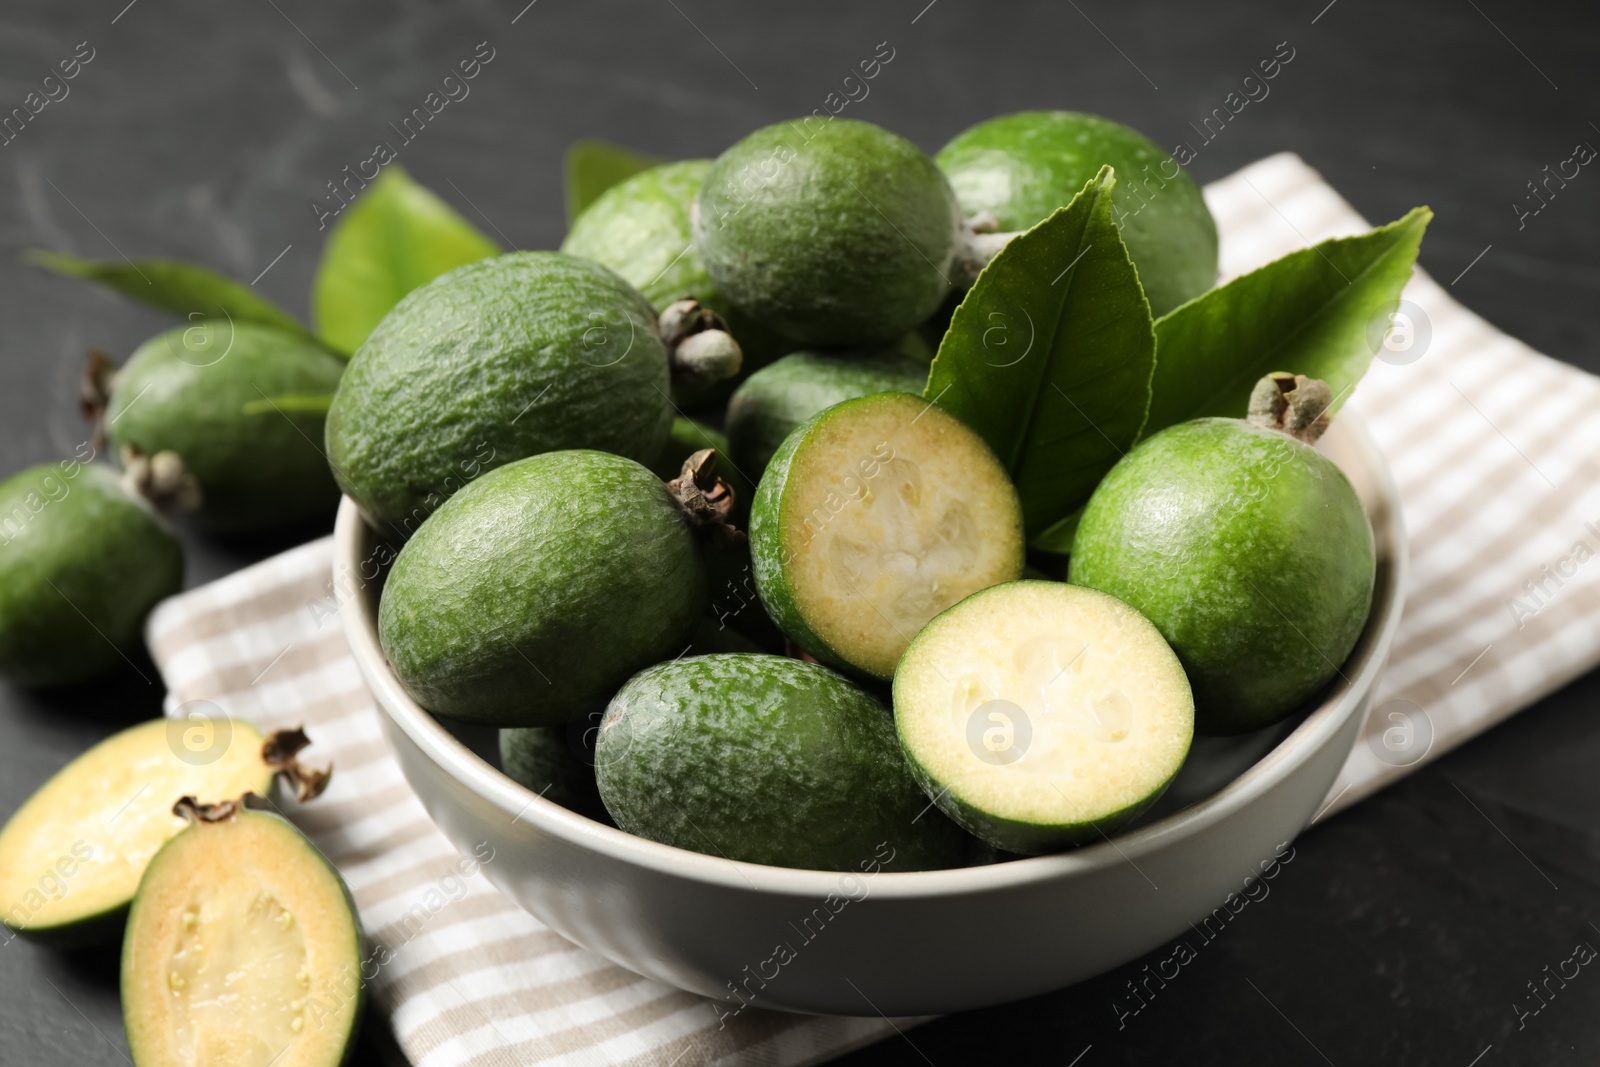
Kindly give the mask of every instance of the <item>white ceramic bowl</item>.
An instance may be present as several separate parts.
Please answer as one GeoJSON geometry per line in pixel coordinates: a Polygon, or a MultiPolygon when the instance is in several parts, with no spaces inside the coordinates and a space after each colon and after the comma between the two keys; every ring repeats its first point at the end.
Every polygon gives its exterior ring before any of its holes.
{"type": "Polygon", "coordinates": [[[561,935],[637,973],[738,1006],[733,987],[757,1007],[816,1013],[909,1015],[970,1009],[1033,995],[1099,974],[1165,943],[1216,907],[1310,822],[1352,747],[1399,621],[1406,564],[1404,533],[1395,489],[1382,456],[1356,415],[1344,412],[1320,445],[1351,478],[1371,517],[1378,546],[1377,586],[1369,624],[1333,692],[1302,716],[1244,738],[1198,738],[1185,769],[1159,806],[1130,831],[1075,851],[979,867],[929,872],[894,872],[892,862],[870,877],[777,868],[721,859],[637,838],[541,799],[495,768],[491,733],[444,724],[411,700],[388,667],[377,639],[376,541],[348,498],[338,513],[334,586],[345,600],[341,615],[354,656],[382,712],[383,728],[409,782],[438,826],[464,852],[487,839],[497,855],[482,871],[502,891],[561,935]]]}

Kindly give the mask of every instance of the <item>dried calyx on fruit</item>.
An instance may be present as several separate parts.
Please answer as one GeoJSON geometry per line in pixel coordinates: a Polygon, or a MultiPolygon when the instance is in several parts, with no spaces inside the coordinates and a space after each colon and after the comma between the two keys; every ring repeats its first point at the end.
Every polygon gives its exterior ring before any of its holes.
{"type": "Polygon", "coordinates": [[[159,512],[169,517],[199,508],[203,493],[195,477],[187,471],[180,456],[169,450],[147,456],[134,445],[123,445],[120,454],[123,470],[122,485],[126,490],[145,499],[159,512]]]}
{"type": "Polygon", "coordinates": [[[663,311],[658,321],[658,334],[667,349],[675,385],[692,388],[700,388],[737,375],[742,364],[742,352],[720,315],[693,298],[685,298],[674,302],[663,311]]]}
{"type": "Polygon", "coordinates": [[[1246,419],[1252,426],[1284,432],[1308,444],[1314,444],[1329,427],[1333,395],[1328,383],[1299,374],[1273,372],[1259,380],[1251,394],[1246,419]]]}
{"type": "Polygon", "coordinates": [[[297,754],[312,743],[302,727],[289,730],[280,730],[268,736],[261,746],[261,756],[264,763],[293,786],[297,800],[302,803],[317,797],[327,788],[332,776],[332,766],[320,770],[303,766],[297,760],[297,754]]]}
{"type": "Polygon", "coordinates": [[[989,261],[1008,243],[1025,231],[1000,231],[999,221],[992,211],[981,211],[974,215],[963,219],[957,233],[955,255],[951,270],[951,283],[958,288],[970,288],[989,261]]]}
{"type": "Polygon", "coordinates": [[[686,459],[678,477],[667,482],[669,492],[692,526],[713,543],[736,544],[744,540],[745,534],[730,523],[736,507],[735,493],[725,480],[716,475],[717,455],[714,449],[700,449],[686,459]]]}

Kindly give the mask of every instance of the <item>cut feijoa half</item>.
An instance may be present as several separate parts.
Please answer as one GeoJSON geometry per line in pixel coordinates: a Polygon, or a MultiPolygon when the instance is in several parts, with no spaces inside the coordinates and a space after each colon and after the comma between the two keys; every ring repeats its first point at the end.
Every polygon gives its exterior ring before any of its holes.
{"type": "Polygon", "coordinates": [[[113,939],[149,862],[165,842],[184,829],[185,821],[172,813],[173,802],[187,794],[215,801],[253,791],[266,794],[279,770],[295,777],[305,797],[320,791],[327,777],[298,767],[293,754],[308,741],[300,730],[264,737],[250,724],[237,719],[195,717],[144,722],[102,741],[64,767],[23,804],[0,831],[0,917],[7,927],[46,943],[71,946],[113,939]]]}
{"type": "Polygon", "coordinates": [[[1101,838],[1130,822],[1159,798],[1185,761],[1193,735],[1194,703],[1184,670],[1157,629],[1134,609],[1106,593],[1057,582],[1022,580],[980,591],[936,618],[910,643],[892,683],[895,715],[901,745],[918,783],[952,819],[997,849],[1038,855],[1101,838]]]}
{"type": "Polygon", "coordinates": [[[980,437],[947,412],[914,395],[890,392],[849,400],[824,410],[793,430],[769,464],[753,500],[749,533],[757,590],[768,612],[789,637],[821,661],[887,680],[912,637],[935,615],[980,589],[1019,577],[1024,564],[1024,537],[1018,496],[1001,464],[980,437]]]}
{"type": "Polygon", "coordinates": [[[150,863],[130,912],[122,953],[121,990],[128,1043],[135,1067],[208,1067],[246,1064],[279,1067],[336,1067],[346,1060],[355,1040],[364,994],[361,928],[345,884],[313,844],[285,818],[231,801],[201,806],[186,797],[175,810],[185,812],[193,824],[169,841],[150,863]]]}

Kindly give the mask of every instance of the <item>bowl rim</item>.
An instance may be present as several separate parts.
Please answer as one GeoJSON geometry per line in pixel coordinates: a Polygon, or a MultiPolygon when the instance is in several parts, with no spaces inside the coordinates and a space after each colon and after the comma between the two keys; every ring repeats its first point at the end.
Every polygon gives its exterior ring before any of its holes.
{"type": "Polygon", "coordinates": [[[1406,538],[1397,490],[1388,464],[1364,422],[1347,408],[1336,422],[1373,481],[1372,517],[1379,549],[1379,580],[1367,626],[1346,666],[1355,665],[1345,682],[1251,767],[1208,796],[1157,820],[1070,851],[972,867],[925,871],[834,872],[776,867],[699,853],[638,837],[572,812],[524,787],[477,755],[407,694],[390,668],[377,640],[376,621],[364,583],[341,581],[340,568],[350,565],[359,576],[364,546],[372,535],[350,496],[342,498],[335,525],[334,586],[340,601],[342,625],[358,665],[380,709],[431,760],[482,799],[504,812],[511,822],[526,821],[540,831],[611,860],[712,887],[816,898],[838,891],[844,877],[871,877],[871,896],[884,899],[931,899],[1011,890],[1089,874],[1147,856],[1175,840],[1191,838],[1250,805],[1327,745],[1364,703],[1386,661],[1401,616],[1408,563],[1406,538]]]}

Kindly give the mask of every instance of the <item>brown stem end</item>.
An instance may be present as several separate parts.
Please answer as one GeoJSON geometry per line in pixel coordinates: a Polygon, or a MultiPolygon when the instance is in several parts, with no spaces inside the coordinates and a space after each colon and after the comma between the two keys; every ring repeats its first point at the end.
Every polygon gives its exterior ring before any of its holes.
{"type": "Polygon", "coordinates": [[[120,457],[124,471],[121,483],[127,491],[143,498],[162,515],[169,517],[198,508],[203,497],[198,482],[186,469],[180,456],[173,451],[161,451],[147,457],[137,446],[124,445],[120,457]]]}
{"type": "Polygon", "coordinates": [[[80,414],[85,421],[94,424],[93,445],[97,451],[103,448],[105,436],[104,417],[109,404],[119,367],[106,353],[98,349],[89,349],[80,381],[79,404],[80,414]]]}
{"type": "Polygon", "coordinates": [[[302,803],[317,797],[326,789],[332,777],[332,766],[319,770],[303,766],[297,760],[297,754],[311,743],[303,728],[275,732],[264,741],[261,752],[262,760],[294,787],[297,800],[302,803]]]}
{"type": "Polygon", "coordinates": [[[669,492],[692,526],[715,543],[728,544],[741,544],[746,535],[731,524],[730,520],[735,508],[735,495],[728,483],[716,475],[716,451],[708,448],[697,451],[685,460],[679,477],[666,483],[669,492]]]}
{"type": "Polygon", "coordinates": [[[1254,426],[1283,432],[1307,444],[1314,444],[1327,429],[1330,422],[1330,411],[1334,398],[1330,387],[1323,381],[1285,372],[1274,372],[1259,379],[1251,394],[1246,421],[1254,426]]]}
{"type": "Polygon", "coordinates": [[[730,333],[722,317],[693,298],[683,298],[668,306],[662,313],[658,322],[658,334],[667,347],[674,381],[681,386],[701,387],[735,376],[742,366],[742,350],[730,333]]]}

